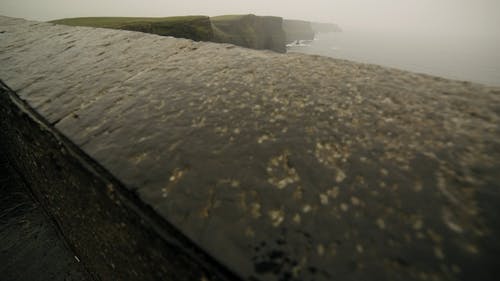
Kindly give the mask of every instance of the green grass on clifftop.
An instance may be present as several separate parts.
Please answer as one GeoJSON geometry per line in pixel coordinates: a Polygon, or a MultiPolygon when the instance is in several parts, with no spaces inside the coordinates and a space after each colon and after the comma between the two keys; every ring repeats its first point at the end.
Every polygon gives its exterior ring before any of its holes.
{"type": "Polygon", "coordinates": [[[240,20],[249,15],[221,15],[223,16],[219,16],[211,17],[212,22],[225,21],[233,21],[240,20]]]}
{"type": "Polygon", "coordinates": [[[172,36],[182,38],[186,38],[198,41],[210,41],[213,36],[210,20],[207,16],[181,16],[177,17],[160,17],[156,18],[152,17],[93,17],[71,18],[62,19],[51,21],[51,23],[73,26],[81,26],[118,29],[124,30],[137,31],[156,34],[166,36],[172,36]]]}

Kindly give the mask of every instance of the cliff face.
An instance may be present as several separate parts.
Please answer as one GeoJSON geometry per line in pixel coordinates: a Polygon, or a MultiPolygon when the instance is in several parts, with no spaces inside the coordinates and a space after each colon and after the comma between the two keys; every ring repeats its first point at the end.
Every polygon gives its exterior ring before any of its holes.
{"type": "Polygon", "coordinates": [[[0,77],[13,91],[0,91],[0,140],[7,140],[4,150],[16,164],[54,219],[86,268],[102,280],[221,280],[206,273],[213,269],[229,269],[245,280],[420,280],[421,276],[442,280],[498,280],[500,189],[500,111],[500,89],[330,58],[300,54],[283,55],[206,42],[156,36],[137,32],[89,28],[79,28],[0,17],[0,77]],[[180,267],[190,269],[191,275],[178,275],[180,267]]]}
{"type": "Polygon", "coordinates": [[[247,15],[232,15],[226,16],[212,17],[211,19],[214,32],[214,42],[227,43],[231,43],[236,45],[254,49],[268,49],[279,52],[286,52],[285,39],[285,34],[282,28],[282,18],[278,17],[247,15]]]}
{"type": "Polygon", "coordinates": [[[306,21],[284,19],[282,27],[285,33],[286,37],[286,44],[293,42],[297,40],[313,40],[315,33],[311,26],[311,23],[306,21]]]}

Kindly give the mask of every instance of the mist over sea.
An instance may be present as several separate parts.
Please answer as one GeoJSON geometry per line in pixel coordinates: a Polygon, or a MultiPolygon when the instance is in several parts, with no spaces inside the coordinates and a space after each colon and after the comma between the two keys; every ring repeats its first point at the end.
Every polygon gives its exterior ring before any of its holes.
{"type": "Polygon", "coordinates": [[[494,38],[483,35],[469,34],[465,33],[452,35],[431,33],[427,34],[415,34],[396,32],[367,31],[352,28],[343,28],[343,32],[331,33],[319,33],[313,42],[287,48],[289,52],[297,52],[320,55],[366,63],[376,64],[419,73],[423,73],[452,79],[469,81],[494,86],[500,86],[500,36],[494,38]]]}

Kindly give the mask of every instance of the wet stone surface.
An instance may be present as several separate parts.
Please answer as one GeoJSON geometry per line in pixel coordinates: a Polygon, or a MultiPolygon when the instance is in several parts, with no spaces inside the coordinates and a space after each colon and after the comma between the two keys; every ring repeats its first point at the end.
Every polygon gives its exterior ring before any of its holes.
{"type": "Polygon", "coordinates": [[[160,214],[218,260],[247,280],[493,280],[499,271],[500,155],[500,89],[323,57],[249,50],[223,44],[203,43],[131,32],[86,28],[75,28],[2,17],[0,21],[0,78],[59,130],[155,209],[160,214]]]}

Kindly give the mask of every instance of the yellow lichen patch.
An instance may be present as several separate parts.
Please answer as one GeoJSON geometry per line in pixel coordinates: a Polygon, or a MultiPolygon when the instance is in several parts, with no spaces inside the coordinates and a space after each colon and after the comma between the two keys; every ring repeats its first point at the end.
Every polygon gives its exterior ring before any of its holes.
{"type": "Polygon", "coordinates": [[[293,220],[296,224],[300,224],[301,222],[301,218],[300,214],[296,213],[293,218],[293,220]]]}
{"type": "Polygon", "coordinates": [[[332,169],[336,172],[335,177],[336,182],[341,183],[347,176],[341,168],[342,164],[346,162],[350,154],[348,148],[336,144],[332,144],[328,143],[324,144],[320,142],[317,142],[315,148],[315,155],[319,162],[324,165],[332,169]]]}
{"type": "Polygon", "coordinates": [[[133,162],[136,165],[140,163],[144,160],[146,159],[148,154],[146,153],[141,153],[137,155],[136,155],[130,159],[132,163],[133,162]]]}
{"type": "Polygon", "coordinates": [[[477,247],[478,246],[476,246],[472,244],[466,244],[465,247],[464,247],[467,252],[471,254],[477,254],[479,251],[477,247]]]}
{"type": "Polygon", "coordinates": [[[214,193],[215,193],[213,188],[210,188],[209,191],[209,195],[208,197],[209,199],[206,205],[202,209],[200,212],[200,216],[203,218],[208,218],[210,214],[211,210],[214,206],[214,193]]]}
{"type": "Polygon", "coordinates": [[[179,140],[173,143],[169,146],[168,151],[172,152],[174,150],[181,144],[181,140],[179,140]]]}
{"type": "Polygon", "coordinates": [[[206,208],[203,208],[200,212],[200,216],[203,218],[207,218],[209,215],[209,209],[205,207],[206,208]]]}
{"type": "Polygon", "coordinates": [[[307,213],[311,211],[312,209],[313,208],[309,205],[307,204],[305,205],[304,205],[302,209],[303,213],[307,213]]]}
{"type": "Polygon", "coordinates": [[[376,221],[377,226],[381,229],[385,229],[385,222],[382,218],[378,218],[376,221]]]}
{"type": "Polygon", "coordinates": [[[419,180],[415,183],[414,190],[415,192],[419,192],[422,191],[423,187],[423,185],[421,181],[419,180]]]}
{"type": "Polygon", "coordinates": [[[295,168],[291,167],[289,161],[289,154],[286,150],[285,152],[278,156],[270,159],[268,163],[267,169],[266,169],[270,176],[268,182],[279,189],[282,189],[289,185],[299,181],[300,179],[297,172],[296,172],[295,168]]]}
{"type": "Polygon", "coordinates": [[[357,244],[356,246],[356,250],[360,253],[363,253],[364,251],[364,249],[362,245],[361,244],[357,244]]]}
{"type": "Polygon", "coordinates": [[[191,126],[194,128],[200,128],[204,126],[205,126],[205,124],[206,118],[204,117],[199,117],[194,119],[193,118],[191,126]]]}
{"type": "Polygon", "coordinates": [[[187,172],[188,170],[187,168],[179,169],[181,168],[176,168],[171,174],[170,178],[169,176],[169,181],[167,184],[167,186],[161,189],[162,193],[162,197],[167,197],[173,188],[181,179],[187,172]]]}
{"type": "Polygon", "coordinates": [[[361,200],[358,198],[354,196],[353,197],[352,195],[351,200],[352,205],[357,206],[359,206],[361,204],[361,200]]]}
{"type": "Polygon", "coordinates": [[[336,186],[331,189],[327,191],[328,196],[329,196],[334,199],[336,199],[338,196],[340,189],[340,188],[336,186]]]}
{"type": "Polygon", "coordinates": [[[419,230],[421,229],[423,225],[423,221],[420,218],[416,219],[413,223],[412,227],[414,228],[412,229],[419,230]]]}
{"type": "Polygon", "coordinates": [[[463,231],[463,229],[456,221],[453,214],[452,213],[448,208],[443,208],[442,217],[443,221],[448,227],[450,229],[455,232],[460,233],[464,232],[463,231]]]}
{"type": "Polygon", "coordinates": [[[240,187],[240,181],[235,179],[228,178],[225,178],[217,180],[217,185],[228,185],[234,188],[236,188],[240,187]]]}
{"type": "Polygon", "coordinates": [[[255,202],[250,205],[250,212],[252,217],[255,218],[255,219],[260,217],[261,215],[260,211],[261,207],[261,205],[260,204],[255,202]]]}
{"type": "Polygon", "coordinates": [[[444,257],[445,257],[443,252],[441,248],[439,247],[434,247],[434,252],[435,256],[439,259],[444,259],[444,257]]]}
{"type": "Polygon", "coordinates": [[[180,169],[176,168],[172,173],[171,177],[169,179],[170,182],[176,182],[180,180],[184,175],[186,171],[186,169],[180,169]]]}
{"type": "Polygon", "coordinates": [[[280,225],[283,221],[284,219],[284,211],[281,209],[277,210],[272,210],[268,212],[268,215],[271,220],[273,226],[276,227],[280,225]]]}
{"type": "Polygon", "coordinates": [[[260,136],[259,137],[257,140],[258,143],[261,144],[267,141],[274,141],[277,139],[271,134],[264,134],[260,136]]]}
{"type": "Polygon", "coordinates": [[[327,194],[321,194],[319,195],[320,203],[323,205],[327,205],[329,203],[328,196],[327,194]]]}
{"type": "Polygon", "coordinates": [[[292,195],[295,200],[301,200],[303,196],[303,191],[301,186],[300,185],[296,187],[293,193],[293,195],[292,195]]]}
{"type": "Polygon", "coordinates": [[[219,126],[215,128],[215,133],[220,134],[218,135],[223,135],[227,134],[228,130],[228,128],[226,127],[221,127],[219,126]]]}
{"type": "Polygon", "coordinates": [[[318,244],[317,247],[317,252],[319,256],[323,256],[325,252],[325,248],[322,244],[318,244]]]}
{"type": "Polygon", "coordinates": [[[347,204],[343,203],[341,204],[340,205],[341,210],[345,212],[348,211],[349,207],[347,204]]]}
{"type": "Polygon", "coordinates": [[[239,195],[239,200],[240,198],[239,203],[240,203],[239,205],[243,211],[246,211],[247,209],[247,196],[245,192],[241,192],[239,195]]]}
{"type": "Polygon", "coordinates": [[[343,170],[342,170],[338,168],[336,170],[336,175],[335,179],[337,183],[339,183],[343,181],[346,177],[346,175],[343,170]]]}

